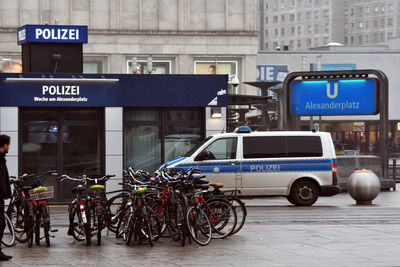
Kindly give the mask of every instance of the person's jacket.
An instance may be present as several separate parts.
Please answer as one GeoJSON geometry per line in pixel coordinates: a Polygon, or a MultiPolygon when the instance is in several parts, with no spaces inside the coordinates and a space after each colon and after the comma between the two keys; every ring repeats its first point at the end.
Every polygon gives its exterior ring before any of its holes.
{"type": "Polygon", "coordinates": [[[11,190],[9,176],[6,164],[5,153],[1,153],[0,151],[0,198],[3,199],[11,198],[11,190]]]}

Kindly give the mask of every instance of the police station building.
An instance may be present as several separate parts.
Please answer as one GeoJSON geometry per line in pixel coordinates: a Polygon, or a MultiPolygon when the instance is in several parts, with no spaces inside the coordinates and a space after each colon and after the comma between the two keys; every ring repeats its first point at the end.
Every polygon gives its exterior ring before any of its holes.
{"type": "MultiPolygon", "coordinates": [[[[18,41],[22,48],[23,73],[0,73],[0,100],[1,132],[12,137],[12,146],[7,157],[10,175],[29,173],[39,174],[52,169],[73,176],[85,174],[92,176],[100,176],[106,174],[116,174],[107,184],[107,191],[121,188],[122,169],[130,166],[152,172],[162,163],[182,155],[207,136],[224,128],[226,114],[228,83],[228,75],[206,75],[184,74],[152,75],[118,74],[82,74],[82,46],[87,40],[87,26],[26,25],[18,29],[18,41]],[[54,74],[48,70],[49,66],[54,70],[54,74]],[[211,118],[218,114],[220,118],[211,118]]],[[[55,201],[63,202],[71,198],[72,183],[57,183],[52,176],[45,179],[45,185],[56,185],[55,201]]]]}

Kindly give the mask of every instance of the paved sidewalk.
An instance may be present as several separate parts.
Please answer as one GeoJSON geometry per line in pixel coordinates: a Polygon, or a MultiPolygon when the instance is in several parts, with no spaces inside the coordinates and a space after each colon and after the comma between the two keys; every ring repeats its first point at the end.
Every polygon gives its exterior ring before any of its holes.
{"type": "MultiPolygon", "coordinates": [[[[154,247],[137,244],[127,247],[124,242],[104,232],[102,246],[97,246],[95,236],[91,246],[87,247],[81,242],[74,242],[72,238],[66,235],[67,228],[59,225],[59,232],[54,235],[50,249],[44,246],[28,248],[26,244],[18,244],[12,248],[4,248],[4,252],[14,256],[11,262],[0,263],[0,266],[108,266],[210,266],[360,266],[400,266],[400,191],[382,192],[371,206],[358,206],[346,192],[333,197],[322,198],[312,207],[295,207],[289,204],[283,197],[249,199],[245,200],[248,207],[248,218],[244,227],[237,235],[221,240],[214,240],[207,246],[203,247],[194,243],[183,247],[169,239],[164,238],[156,242],[154,247]]],[[[59,221],[62,226],[67,223],[67,206],[52,207],[52,223],[59,221]]]]}
{"type": "Polygon", "coordinates": [[[250,223],[245,225],[244,229],[236,235],[223,240],[213,240],[209,245],[204,247],[194,244],[180,247],[178,243],[167,239],[163,239],[155,243],[154,247],[136,244],[129,247],[112,236],[104,236],[102,246],[92,245],[87,247],[82,243],[74,243],[71,237],[66,236],[66,227],[61,228],[49,248],[35,245],[31,248],[27,248],[25,243],[12,248],[4,248],[4,252],[13,256],[12,262],[0,263],[0,266],[12,267],[17,266],[85,266],[107,267],[116,266],[120,267],[131,266],[283,266],[363,266],[399,266],[400,258],[400,224],[343,225],[339,224],[327,225],[304,225],[300,224],[276,225],[254,224],[250,223]]]}

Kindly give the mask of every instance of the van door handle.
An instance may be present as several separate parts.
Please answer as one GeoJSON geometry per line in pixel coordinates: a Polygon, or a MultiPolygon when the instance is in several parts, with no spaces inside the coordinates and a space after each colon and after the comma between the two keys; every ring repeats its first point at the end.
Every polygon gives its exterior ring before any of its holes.
{"type": "Polygon", "coordinates": [[[230,163],[231,165],[235,165],[239,162],[237,161],[231,161],[230,163]]]}

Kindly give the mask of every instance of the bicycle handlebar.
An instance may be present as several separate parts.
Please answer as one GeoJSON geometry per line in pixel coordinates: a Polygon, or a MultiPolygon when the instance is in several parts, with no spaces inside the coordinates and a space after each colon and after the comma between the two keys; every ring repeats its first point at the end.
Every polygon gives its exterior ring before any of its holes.
{"type": "Polygon", "coordinates": [[[85,175],[82,175],[82,177],[71,177],[65,173],[57,178],[59,181],[60,182],[64,181],[66,179],[74,181],[84,182],[85,186],[87,183],[87,181],[95,181],[96,183],[99,181],[103,181],[103,180],[107,181],[109,178],[114,177],[116,176],[114,175],[106,175],[102,177],[98,178],[91,178],[85,175]]]}

